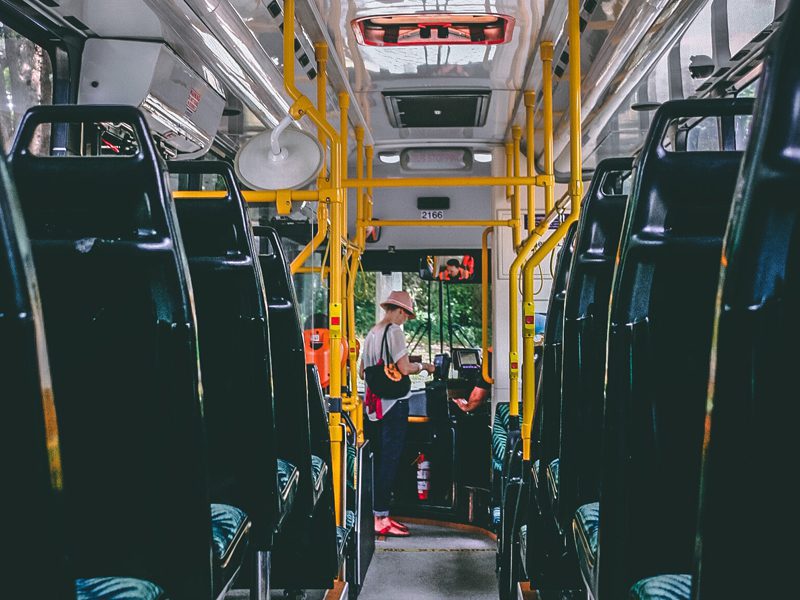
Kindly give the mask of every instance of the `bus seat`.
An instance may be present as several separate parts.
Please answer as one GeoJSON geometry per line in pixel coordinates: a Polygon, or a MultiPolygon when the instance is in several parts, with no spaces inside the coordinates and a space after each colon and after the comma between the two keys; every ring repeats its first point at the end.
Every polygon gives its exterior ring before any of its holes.
{"type": "Polygon", "coordinates": [[[752,99],[666,101],[656,113],[642,152],[634,167],[634,187],[627,205],[611,301],[601,475],[599,557],[594,598],[623,598],[636,581],[655,574],[690,571],[695,530],[712,327],[722,241],[742,154],[735,151],[673,151],[665,148],[665,139],[679,119],[744,115],[752,113],[752,99]]]}
{"type": "Polygon", "coordinates": [[[800,3],[792,2],[784,15],[781,28],[767,49],[754,118],[737,187],[723,253],[721,281],[717,297],[716,345],[711,364],[715,365],[707,408],[708,442],[705,452],[695,562],[693,597],[702,600],[730,597],[781,597],[797,586],[797,553],[786,548],[798,539],[798,522],[791,507],[797,503],[796,482],[800,405],[797,401],[797,342],[800,337],[800,212],[797,191],[800,187],[800,164],[798,146],[800,78],[796,58],[800,49],[800,3]]]}
{"type": "Polygon", "coordinates": [[[589,587],[594,587],[596,583],[596,570],[598,554],[598,539],[600,508],[599,501],[580,506],[577,510],[573,522],[573,532],[576,542],[576,549],[582,576],[589,587]]]}
{"type": "Polygon", "coordinates": [[[495,407],[495,412],[492,431],[492,464],[496,477],[502,476],[508,434],[509,418],[509,407],[508,403],[497,403],[495,407]]]}
{"type": "Polygon", "coordinates": [[[324,488],[325,477],[328,469],[327,465],[323,460],[323,459],[315,455],[312,455],[312,462],[313,484],[315,503],[321,495],[324,488]]]}
{"type": "Polygon", "coordinates": [[[188,260],[197,317],[207,439],[211,500],[243,510],[251,521],[250,543],[256,551],[268,552],[294,495],[295,488],[279,490],[277,436],[274,410],[266,296],[246,205],[229,164],[218,161],[169,161],[168,166],[172,178],[177,180],[178,188],[187,187],[192,178],[214,175],[225,188],[224,196],[216,198],[182,197],[175,200],[182,241],[188,260]]]}
{"type": "Polygon", "coordinates": [[[297,521],[305,526],[314,512],[314,491],[310,427],[309,396],[303,340],[297,299],[288,264],[279,236],[273,228],[257,226],[254,230],[259,241],[259,260],[266,285],[267,302],[269,315],[269,331],[271,347],[275,349],[272,353],[273,379],[279,451],[282,458],[298,468],[300,478],[294,507],[304,515],[297,521]]]}
{"type": "Polygon", "coordinates": [[[64,467],[67,536],[70,541],[70,567],[78,578],[110,573],[147,579],[166,591],[172,600],[199,600],[212,598],[210,507],[206,482],[204,429],[193,312],[185,261],[161,161],[142,113],[130,106],[36,106],[24,115],[8,161],[15,179],[33,248],[48,341],[64,467]],[[139,148],[130,156],[100,157],[55,157],[34,155],[28,148],[40,124],[55,123],[82,124],[89,129],[99,122],[128,123],[135,134],[139,148]]]}
{"type": "Polygon", "coordinates": [[[76,600],[168,600],[164,590],[151,582],[139,579],[120,577],[98,577],[100,578],[82,579],[76,580],[76,600]]]}
{"type": "MultiPolygon", "coordinates": [[[[310,389],[297,299],[287,259],[277,232],[272,227],[257,226],[253,229],[259,241],[259,259],[265,279],[269,314],[270,336],[274,377],[276,419],[278,424],[278,443],[282,458],[298,468],[299,480],[293,508],[278,537],[272,563],[273,578],[276,587],[287,589],[328,589],[335,574],[335,522],[327,529],[317,518],[333,508],[332,484],[322,486],[321,494],[316,494],[312,456],[318,456],[328,465],[330,447],[320,389],[317,384],[310,389]]],[[[325,477],[331,477],[329,468],[325,477]]]]}
{"type": "Polygon", "coordinates": [[[628,194],[622,193],[622,178],[630,174],[632,157],[602,160],[598,165],[583,204],[564,308],[562,391],[560,414],[560,431],[557,518],[562,532],[569,532],[575,511],[583,504],[596,501],[599,497],[599,460],[601,441],[608,313],[613,273],[628,194]]]}
{"type": "Polygon", "coordinates": [[[31,251],[13,185],[7,172],[4,160],[0,160],[0,356],[0,390],[3,400],[0,404],[0,468],[3,474],[4,493],[0,495],[0,509],[5,516],[2,531],[13,547],[2,563],[3,595],[10,598],[23,598],[31,595],[32,582],[36,582],[36,591],[42,597],[57,599],[74,598],[72,577],[68,571],[66,559],[68,550],[63,513],[63,480],[60,461],[61,453],[41,307],[31,251]]]}
{"type": "Polygon", "coordinates": [[[563,239],[556,263],[545,326],[541,358],[541,370],[536,377],[536,395],[535,410],[531,436],[531,455],[534,459],[531,465],[528,479],[531,485],[525,506],[517,509],[520,515],[513,518],[526,521],[530,535],[526,536],[527,548],[518,554],[521,561],[524,555],[524,569],[530,578],[548,586],[554,583],[547,579],[551,574],[563,572],[558,563],[562,555],[562,536],[555,526],[553,511],[558,501],[558,478],[559,416],[561,397],[561,379],[564,300],[568,283],[577,226],[575,222],[569,228],[563,239]],[[523,517],[523,508],[527,514],[523,517]]]}
{"type": "MultiPolygon", "coordinates": [[[[561,400],[561,376],[563,352],[563,317],[566,292],[569,281],[577,224],[572,224],[565,236],[557,260],[546,320],[542,352],[542,370],[540,379],[537,383],[535,427],[539,437],[532,444],[532,453],[540,462],[536,482],[554,481],[552,475],[547,473],[551,464],[558,456],[560,436],[559,419],[561,400]]],[[[531,496],[542,512],[551,516],[557,501],[557,487],[553,488],[554,494],[550,492],[551,485],[549,484],[531,491],[531,496]]]]}
{"type": "Polygon", "coordinates": [[[277,459],[276,463],[277,469],[277,483],[279,492],[280,504],[280,509],[278,526],[279,531],[284,520],[291,512],[298,486],[300,476],[297,467],[285,460],[281,459],[277,459]]]}
{"type": "Polygon", "coordinates": [[[692,582],[691,576],[687,574],[666,574],[647,578],[639,581],[634,585],[630,591],[630,596],[631,600],[689,600],[691,592],[692,582]]]}
{"type": "Polygon", "coordinates": [[[241,566],[248,543],[248,533],[252,525],[251,519],[239,508],[225,504],[211,503],[212,538],[214,563],[214,582],[224,582],[225,586],[232,581],[236,571],[241,566]]]}

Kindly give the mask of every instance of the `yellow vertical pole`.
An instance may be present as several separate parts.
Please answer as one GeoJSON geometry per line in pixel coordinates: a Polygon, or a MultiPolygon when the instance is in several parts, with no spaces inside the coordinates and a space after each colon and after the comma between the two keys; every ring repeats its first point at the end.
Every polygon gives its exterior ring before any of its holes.
{"type": "MultiPolygon", "coordinates": [[[[338,97],[340,112],[340,124],[339,131],[341,147],[340,154],[340,171],[342,178],[348,178],[348,161],[349,157],[348,142],[348,112],[350,99],[346,92],[340,92],[338,97]]],[[[343,240],[348,240],[349,234],[349,213],[348,191],[343,189],[341,217],[341,235],[343,240]]],[[[345,249],[344,266],[342,273],[342,290],[348,289],[347,280],[347,272],[352,253],[352,249],[345,249]]],[[[343,331],[347,340],[349,331],[349,323],[350,314],[345,305],[342,320],[343,331]]],[[[347,373],[348,363],[343,364],[339,363],[337,367],[342,369],[342,381],[349,384],[347,373]]],[[[353,394],[353,390],[351,390],[346,400],[350,404],[353,394]]]]}
{"type": "MultiPolygon", "coordinates": [[[[524,95],[524,103],[526,111],[526,148],[527,170],[527,177],[535,177],[535,158],[534,121],[534,110],[536,93],[532,91],[527,91],[524,95]]],[[[527,231],[529,236],[534,231],[535,225],[535,202],[534,185],[530,184],[527,187],[527,206],[528,222],[527,231]]]]}
{"type": "MultiPolygon", "coordinates": [[[[536,395],[535,366],[534,360],[535,350],[535,319],[534,274],[538,262],[532,257],[526,261],[523,271],[523,414],[521,430],[523,445],[523,460],[531,460],[531,442],[532,425],[535,411],[536,395]]],[[[553,46],[552,42],[542,42],[541,53],[543,64],[543,83],[544,167],[545,175],[550,175],[544,182],[545,213],[548,214],[552,211],[554,203],[553,158],[553,124],[552,97],[552,66],[553,46]]]]}
{"type": "MultiPolygon", "coordinates": [[[[515,185],[512,200],[512,218],[518,223],[513,227],[512,234],[513,246],[515,251],[519,248],[521,241],[520,206],[521,194],[521,185],[515,185]]],[[[513,154],[513,177],[520,177],[520,170],[521,154],[520,150],[521,130],[520,126],[512,126],[512,132],[513,154]]]]}
{"type": "MultiPolygon", "coordinates": [[[[287,92],[294,102],[288,111],[295,120],[307,114],[317,126],[323,129],[331,145],[330,195],[327,199],[331,205],[330,213],[331,223],[328,245],[328,251],[330,256],[329,287],[329,328],[331,344],[331,365],[341,365],[342,313],[342,287],[341,283],[342,261],[342,205],[344,197],[341,157],[341,138],[327,121],[326,115],[320,113],[311,101],[297,88],[295,80],[294,50],[295,30],[295,0],[284,0],[284,30],[283,40],[284,84],[287,92]]],[[[343,525],[345,512],[343,481],[343,433],[341,417],[341,369],[331,368],[329,392],[329,428],[331,443],[332,462],[331,469],[332,473],[337,524],[343,525]]]]}
{"type": "MultiPolygon", "coordinates": [[[[347,294],[349,318],[348,322],[349,326],[348,333],[350,379],[351,385],[351,395],[355,402],[355,407],[350,415],[355,426],[358,444],[362,444],[364,439],[363,426],[363,406],[362,401],[357,391],[357,343],[355,327],[355,290],[361,254],[364,248],[364,197],[363,188],[359,187],[356,190],[356,224],[355,243],[358,248],[351,259],[350,277],[347,294]]],[[[359,179],[364,176],[364,130],[362,126],[357,126],[355,130],[356,144],[356,174],[359,179]]]]}
{"type": "Polygon", "coordinates": [[[489,286],[489,272],[488,239],[489,235],[493,233],[493,227],[488,227],[483,231],[482,240],[481,269],[482,286],[481,291],[482,319],[482,350],[483,354],[482,369],[482,377],[488,383],[492,384],[494,381],[490,375],[488,370],[489,366],[488,360],[489,356],[488,350],[489,344],[488,325],[489,321],[489,300],[488,296],[489,286]]]}
{"type": "Polygon", "coordinates": [[[554,42],[546,41],[540,45],[541,51],[543,74],[543,110],[544,132],[544,143],[543,152],[545,171],[548,181],[545,185],[545,214],[551,213],[554,206],[554,183],[552,179],[554,175],[553,108],[552,90],[553,86],[553,72],[552,67],[554,42]]]}

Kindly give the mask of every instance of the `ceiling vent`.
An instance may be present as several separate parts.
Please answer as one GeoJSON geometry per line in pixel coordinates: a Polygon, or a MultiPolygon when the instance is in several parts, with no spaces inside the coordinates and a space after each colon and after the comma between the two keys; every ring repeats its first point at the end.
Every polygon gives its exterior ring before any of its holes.
{"type": "Polygon", "coordinates": [[[387,91],[383,93],[390,121],[393,127],[399,128],[414,127],[432,128],[449,127],[482,127],[485,123],[491,94],[491,90],[425,90],[423,91],[387,91]]]}
{"type": "Polygon", "coordinates": [[[375,15],[354,20],[352,24],[358,43],[363,45],[378,46],[453,45],[491,45],[505,43],[511,40],[514,21],[512,17],[499,14],[469,14],[425,13],[423,14],[375,15]]]}

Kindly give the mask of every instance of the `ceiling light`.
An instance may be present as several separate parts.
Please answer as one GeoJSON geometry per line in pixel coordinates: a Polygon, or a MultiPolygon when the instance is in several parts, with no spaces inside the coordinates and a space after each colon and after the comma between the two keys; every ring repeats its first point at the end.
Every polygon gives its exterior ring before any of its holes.
{"type": "Polygon", "coordinates": [[[492,155],[491,151],[473,151],[473,161],[480,163],[488,163],[492,162],[492,155]]]}
{"type": "Polygon", "coordinates": [[[387,164],[396,164],[400,162],[400,152],[379,152],[378,156],[381,162],[387,164]]]}

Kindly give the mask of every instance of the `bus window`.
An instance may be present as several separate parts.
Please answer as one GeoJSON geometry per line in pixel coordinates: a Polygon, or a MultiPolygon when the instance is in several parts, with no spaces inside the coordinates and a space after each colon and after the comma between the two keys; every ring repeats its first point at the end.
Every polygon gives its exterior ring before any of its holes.
{"type": "MultiPolygon", "coordinates": [[[[3,97],[0,103],[0,126],[4,151],[8,152],[22,117],[28,108],[38,105],[52,103],[53,95],[53,72],[50,56],[45,49],[19,34],[0,21],[0,68],[2,72],[3,97]]],[[[37,154],[46,153],[49,146],[49,127],[41,127],[31,146],[37,154]]]]}

